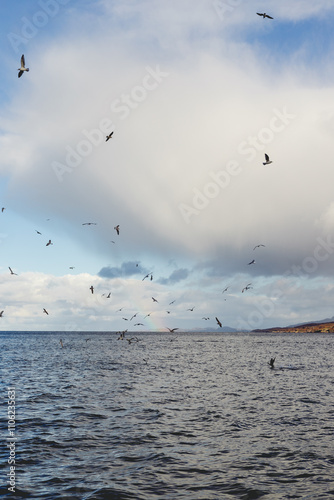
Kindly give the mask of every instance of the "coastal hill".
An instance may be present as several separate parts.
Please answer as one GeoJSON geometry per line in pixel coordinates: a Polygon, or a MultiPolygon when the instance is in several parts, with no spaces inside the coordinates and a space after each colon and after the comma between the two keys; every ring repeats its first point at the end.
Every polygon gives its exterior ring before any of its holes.
{"type": "Polygon", "coordinates": [[[264,329],[260,329],[252,330],[252,332],[263,332],[278,333],[282,332],[297,333],[334,333],[334,317],[332,318],[308,323],[304,323],[296,325],[292,325],[285,327],[275,327],[264,329]]]}

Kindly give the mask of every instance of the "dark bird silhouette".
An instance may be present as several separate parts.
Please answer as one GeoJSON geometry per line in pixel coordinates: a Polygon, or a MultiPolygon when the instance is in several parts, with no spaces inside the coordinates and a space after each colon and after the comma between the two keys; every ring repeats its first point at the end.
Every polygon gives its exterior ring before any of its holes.
{"type": "Polygon", "coordinates": [[[250,289],[251,287],[252,289],[251,283],[250,283],[246,285],[247,286],[242,289],[242,293],[244,293],[244,291],[246,291],[250,289]]]}
{"type": "Polygon", "coordinates": [[[72,266],[70,267],[68,268],[72,270],[76,267],[72,266]]]}
{"type": "Polygon", "coordinates": [[[134,324],[134,326],[144,326],[144,324],[142,323],[138,323],[134,324]]]}
{"type": "Polygon", "coordinates": [[[265,163],[264,161],[263,165],[267,165],[272,163],[272,162],[269,158],[268,154],[265,154],[265,163]]]}
{"type": "Polygon", "coordinates": [[[41,235],[42,233],[37,230],[35,230],[37,234],[41,235]]]}
{"type": "Polygon", "coordinates": [[[4,310],[3,309],[0,313],[0,317],[3,317],[4,310]]]}
{"type": "Polygon", "coordinates": [[[134,314],[130,319],[130,321],[136,317],[138,313],[138,312],[134,314]]]}
{"type": "Polygon", "coordinates": [[[50,239],[47,244],[46,245],[46,246],[53,245],[53,244],[50,239]]]}
{"type": "Polygon", "coordinates": [[[269,15],[268,15],[265,13],[258,13],[256,14],[264,18],[265,20],[265,18],[274,19],[274,18],[269,15]]]}
{"type": "Polygon", "coordinates": [[[153,302],[158,302],[158,300],[153,297],[152,298],[153,302]]]}
{"type": "Polygon", "coordinates": [[[97,223],[93,222],[85,222],[87,223],[82,223],[82,225],[97,225],[97,223]]]}
{"type": "Polygon", "coordinates": [[[170,332],[172,333],[179,329],[180,328],[175,328],[171,329],[168,327],[166,327],[169,331],[170,332]]]}
{"type": "Polygon", "coordinates": [[[222,328],[222,324],[218,318],[216,316],[216,319],[215,317],[216,321],[220,328],[221,326],[222,328]]]}
{"type": "Polygon", "coordinates": [[[120,233],[120,228],[119,230],[120,226],[121,225],[117,225],[113,228],[116,230],[118,236],[120,233]]]}
{"type": "Polygon", "coordinates": [[[88,289],[90,289],[92,294],[94,293],[94,287],[92,286],[88,289]]]}
{"type": "Polygon", "coordinates": [[[171,305],[176,302],[175,301],[175,300],[172,301],[168,304],[171,305]]]}
{"type": "MultiPolygon", "coordinates": [[[[147,274],[142,278],[142,281],[146,280],[145,279],[150,277],[151,276],[152,276],[152,273],[151,272],[147,274]]],[[[152,281],[152,277],[151,278],[152,281]]]]}
{"type": "Polygon", "coordinates": [[[25,65],[25,58],[23,54],[21,57],[21,67],[17,70],[19,71],[18,75],[19,79],[22,75],[24,71],[29,72],[29,68],[26,68],[25,65]]]}
{"type": "Polygon", "coordinates": [[[229,287],[229,286],[225,288],[222,292],[223,293],[227,291],[229,287]]]}
{"type": "Polygon", "coordinates": [[[10,268],[12,267],[8,267],[10,271],[11,276],[12,275],[16,275],[17,277],[17,273],[14,273],[12,269],[10,268]]]}
{"type": "Polygon", "coordinates": [[[207,317],[202,317],[203,320],[208,320],[211,318],[207,317]]]}
{"type": "Polygon", "coordinates": [[[2,207],[1,212],[4,212],[5,208],[6,207],[2,207]]]}
{"type": "Polygon", "coordinates": [[[111,296],[111,292],[109,292],[106,298],[109,299],[111,296]]]}
{"type": "Polygon", "coordinates": [[[247,264],[250,265],[255,264],[255,260],[253,259],[252,261],[247,264]]]}
{"type": "Polygon", "coordinates": [[[271,358],[269,362],[268,363],[270,367],[270,368],[274,368],[274,366],[275,358],[271,358]]]}
{"type": "Polygon", "coordinates": [[[114,132],[113,130],[109,135],[106,136],[106,142],[111,139],[114,132]]]}
{"type": "Polygon", "coordinates": [[[256,248],[262,247],[265,247],[265,245],[261,244],[257,245],[253,248],[253,252],[256,248]]]}
{"type": "Polygon", "coordinates": [[[48,315],[49,315],[48,311],[44,308],[43,307],[43,312],[48,315]]]}
{"type": "Polygon", "coordinates": [[[194,306],[191,308],[187,309],[187,311],[193,311],[195,306],[194,306]]]}

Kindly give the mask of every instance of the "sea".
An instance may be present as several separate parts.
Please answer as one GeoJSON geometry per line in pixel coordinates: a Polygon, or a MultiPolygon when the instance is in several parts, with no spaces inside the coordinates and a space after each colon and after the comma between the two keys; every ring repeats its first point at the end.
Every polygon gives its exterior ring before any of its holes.
{"type": "Polygon", "coordinates": [[[333,334],[195,333],[177,332],[172,333],[150,332],[126,333],[123,340],[114,332],[1,332],[1,394],[2,404],[1,427],[1,480],[0,498],[111,500],[169,500],[302,499],[318,500],[334,498],[334,338],[333,334]],[[275,357],[274,369],[267,363],[275,357]]]}

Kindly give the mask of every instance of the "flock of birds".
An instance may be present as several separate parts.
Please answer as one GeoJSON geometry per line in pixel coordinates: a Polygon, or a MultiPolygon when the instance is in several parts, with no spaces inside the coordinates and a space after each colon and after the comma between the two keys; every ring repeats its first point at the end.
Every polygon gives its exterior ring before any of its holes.
{"type": "MultiPolygon", "coordinates": [[[[119,335],[118,340],[127,340],[129,344],[139,341],[138,337],[125,338],[125,335],[128,331],[128,329],[116,333],[119,335]]],[[[24,54],[22,54],[20,68],[18,68],[18,78],[21,78],[24,72],[29,72],[29,68],[26,67],[24,54]]],[[[249,283],[243,287],[241,291],[243,293],[253,288],[252,283],[249,283]]],[[[146,279],[153,280],[153,272],[149,272],[142,278],[142,282],[146,279]]],[[[265,160],[262,165],[268,165],[272,163],[267,153],[265,153],[265,160]]],[[[264,18],[272,19],[274,18],[265,13],[257,13],[257,15],[264,18]]],[[[123,317],[123,320],[130,321],[137,317],[138,313],[134,313],[131,318],[127,318],[123,317]]],[[[171,334],[180,329],[178,328],[173,328],[165,327],[171,334]]],[[[222,323],[216,315],[215,320],[218,326],[222,329],[222,323]]],[[[114,131],[107,135],[105,141],[107,142],[113,137],[114,131]]],[[[120,235],[120,225],[116,225],[114,229],[117,235],[120,235]]],[[[96,225],[96,222],[86,222],[81,225],[86,226],[96,225]]],[[[257,262],[253,258],[247,265],[253,265],[257,262]]],[[[50,239],[46,242],[46,246],[54,245],[50,239]]],[[[254,247],[253,250],[260,247],[265,247],[265,245],[259,244],[254,247]]],[[[10,274],[17,276],[17,274],[9,267],[10,274]]],[[[92,284],[89,289],[93,295],[94,293],[94,287],[92,284]]],[[[229,290],[230,286],[227,286],[222,292],[223,294],[229,290]]],[[[49,316],[49,312],[43,307],[43,313],[49,316]]],[[[134,326],[144,326],[144,324],[140,322],[134,324],[134,326]]],[[[154,297],[151,298],[154,303],[158,303],[158,300],[154,297]]],[[[201,319],[208,321],[211,318],[206,316],[201,319]]],[[[186,310],[191,312],[194,310],[194,306],[186,310]]],[[[0,313],[0,317],[3,317],[4,311],[3,309],[0,313]]],[[[111,297],[111,291],[107,296],[105,293],[107,299],[111,297]]],[[[143,317],[144,319],[148,317],[153,313],[150,313],[143,317]]],[[[271,367],[273,367],[274,358],[270,362],[271,367]]],[[[40,235],[42,234],[39,230],[34,230],[40,235]]],[[[171,305],[176,301],[174,300],[168,304],[171,305]]],[[[61,347],[63,347],[63,342],[60,340],[61,347]]],[[[1,212],[4,212],[5,208],[3,206],[1,212]]],[[[170,310],[166,310],[167,314],[170,314],[170,310]]],[[[72,265],[69,269],[75,269],[72,265]]],[[[122,311],[121,307],[118,311],[122,311]]],[[[115,243],[115,240],[110,242],[115,243]]]]}

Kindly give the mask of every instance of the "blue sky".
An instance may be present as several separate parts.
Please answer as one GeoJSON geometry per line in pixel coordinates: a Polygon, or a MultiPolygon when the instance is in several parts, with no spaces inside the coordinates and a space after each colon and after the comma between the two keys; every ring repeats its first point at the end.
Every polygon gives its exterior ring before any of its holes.
{"type": "Polygon", "coordinates": [[[248,329],[281,326],[333,316],[333,287],[334,219],[332,145],[334,126],[333,7],[330,1],[263,2],[219,1],[137,1],[41,0],[37,2],[18,1],[1,7],[1,56],[2,61],[0,143],[0,205],[6,209],[0,213],[0,309],[3,330],[103,330],[217,327],[215,317],[233,328],[248,329]],[[22,52],[30,71],[16,78],[22,52]],[[256,12],[268,12],[274,20],[257,17],[256,12]],[[273,162],[263,166],[265,152],[273,162]],[[107,143],[104,138],[113,130],[115,135],[107,143]],[[154,277],[143,281],[148,272],[154,277]],[[119,236],[113,227],[120,225],[119,236]],[[10,266],[18,276],[9,273],[10,266]]]}

